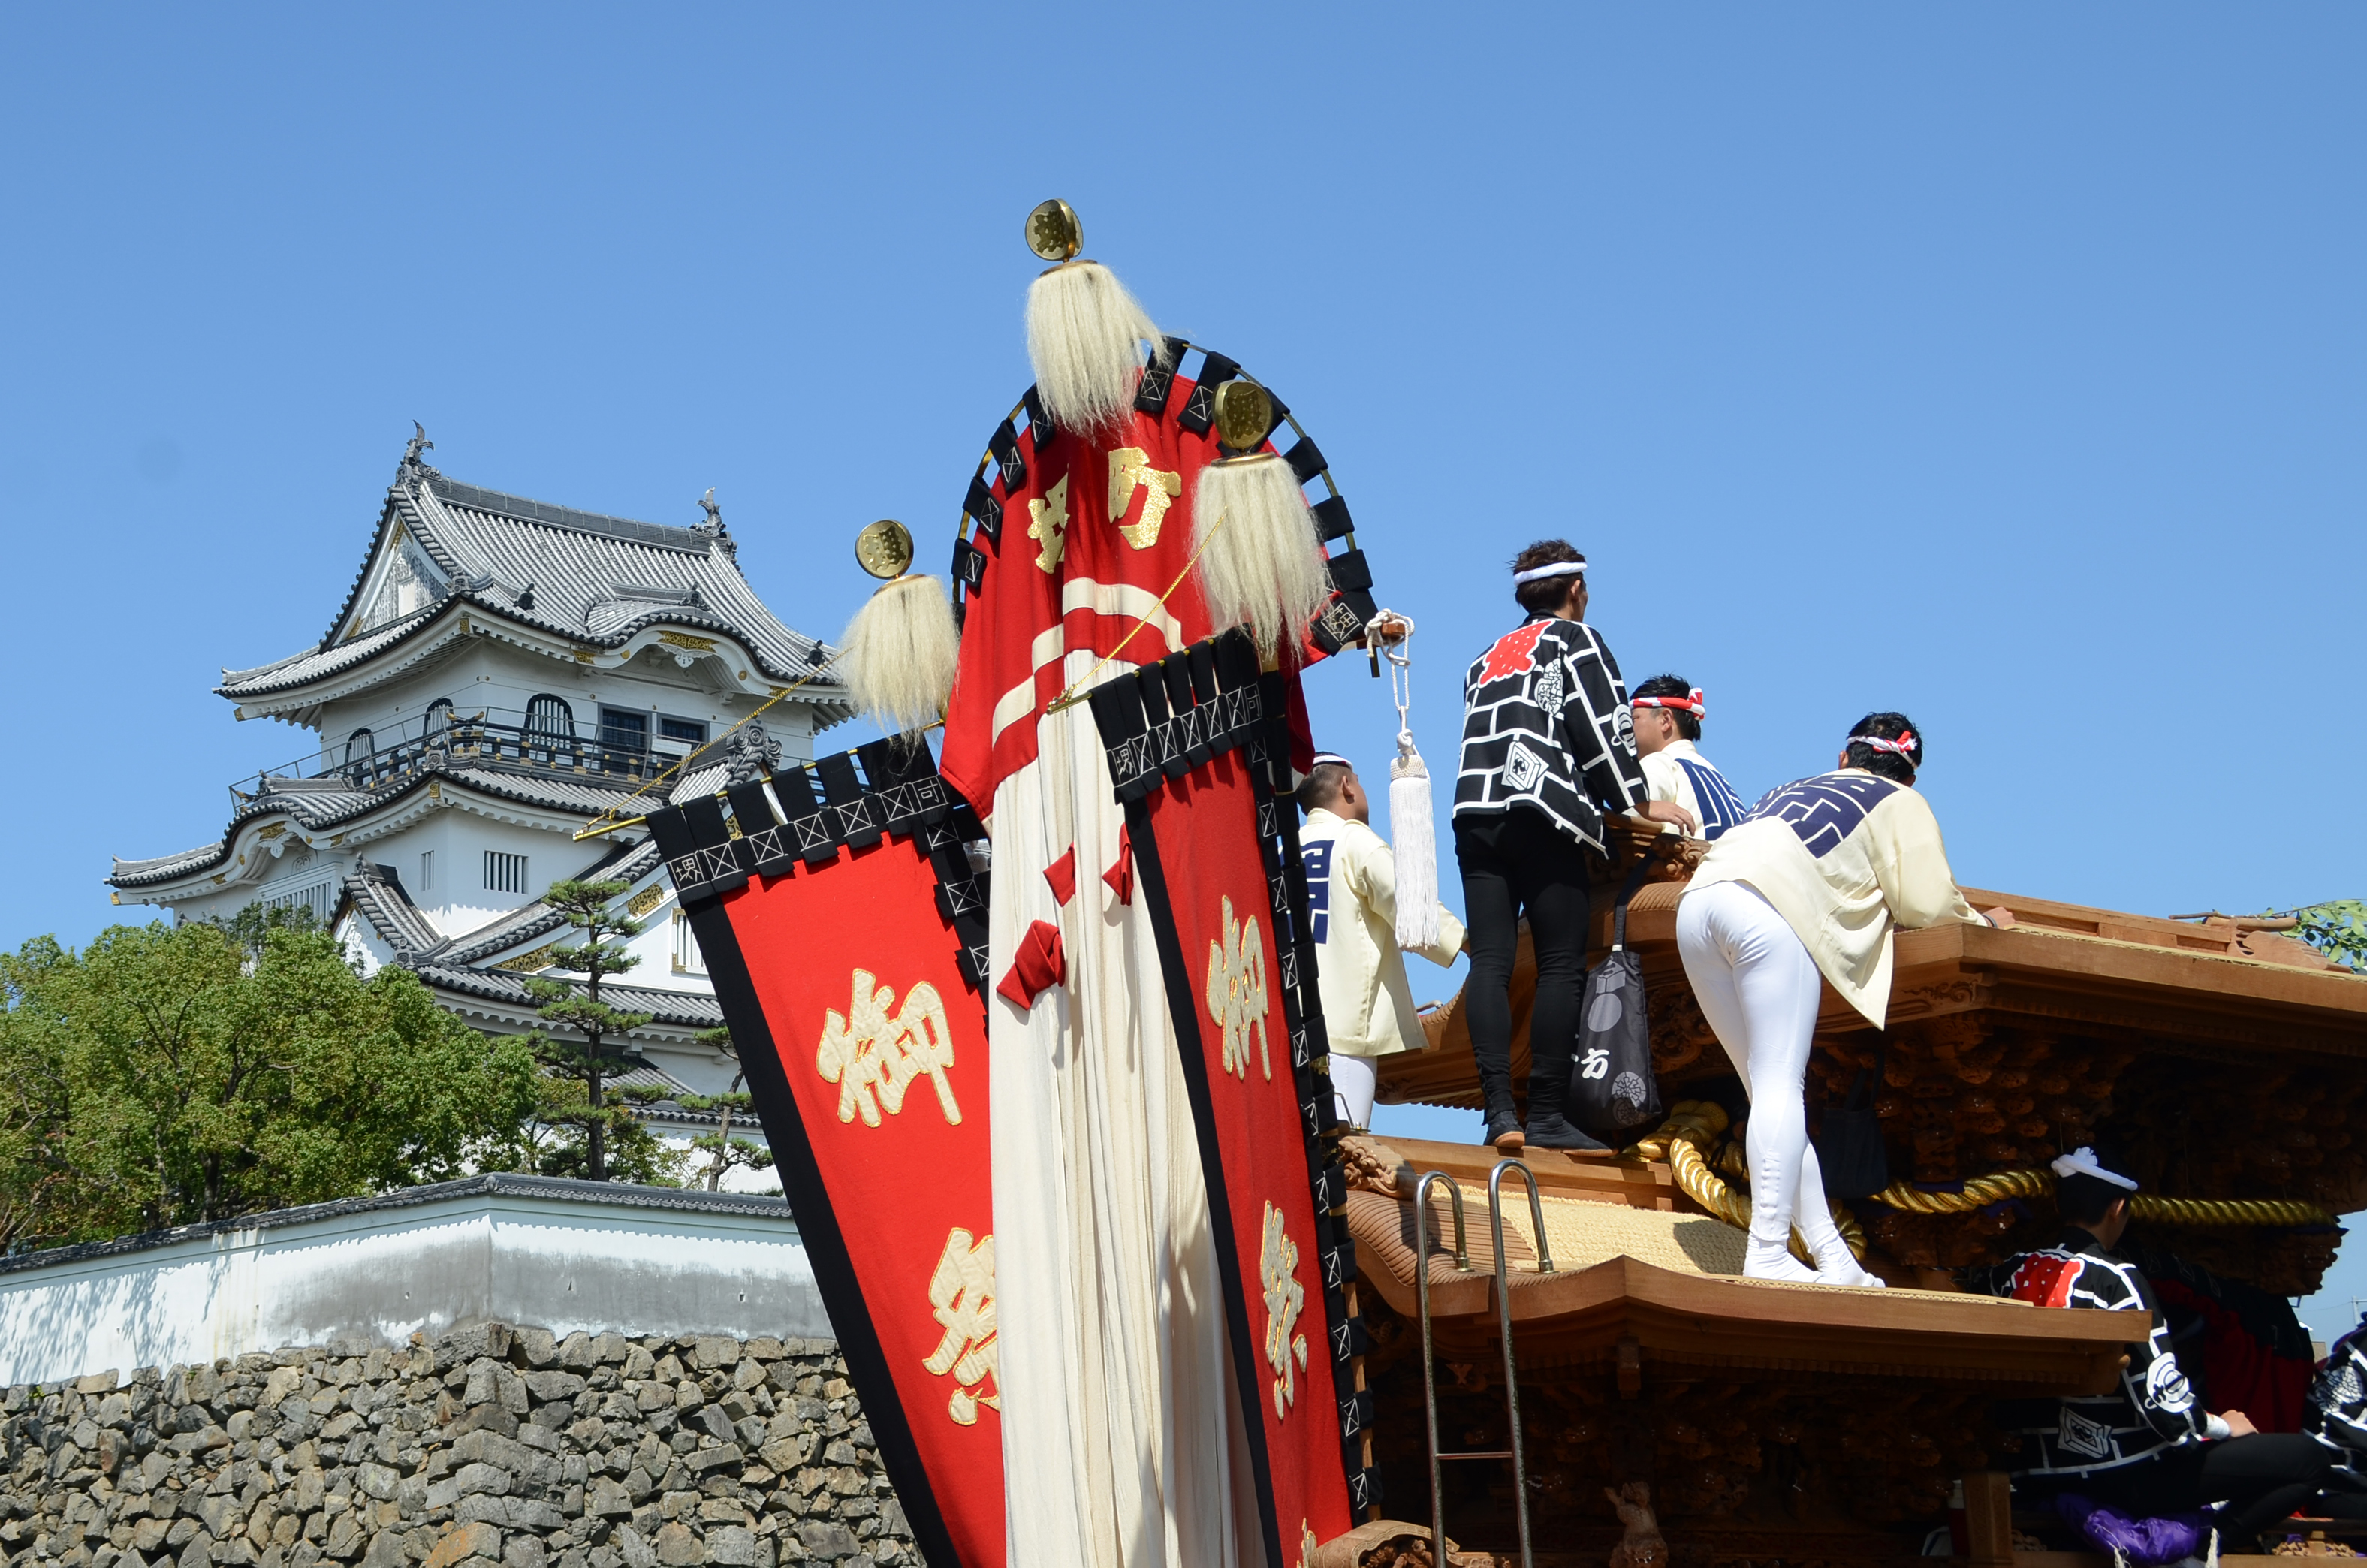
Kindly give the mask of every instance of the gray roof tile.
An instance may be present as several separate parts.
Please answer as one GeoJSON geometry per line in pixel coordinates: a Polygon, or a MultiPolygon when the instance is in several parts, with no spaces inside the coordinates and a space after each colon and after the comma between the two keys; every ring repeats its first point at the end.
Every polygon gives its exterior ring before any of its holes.
{"type": "MultiPolygon", "coordinates": [[[[392,490],[377,535],[335,622],[316,648],[266,665],[225,673],[220,694],[237,699],[288,692],[355,665],[417,634],[455,604],[466,603],[580,642],[614,647],[652,622],[731,636],[747,646],[766,677],[786,682],[812,676],[832,650],[779,622],[745,581],[729,537],[707,529],[658,525],[583,512],[460,483],[431,472],[392,490]],[[332,641],[350,618],[380,544],[398,521],[452,576],[447,597],[405,619],[342,642],[332,641]]],[[[826,676],[810,687],[819,707],[839,718],[850,713],[842,686],[826,676]]]]}

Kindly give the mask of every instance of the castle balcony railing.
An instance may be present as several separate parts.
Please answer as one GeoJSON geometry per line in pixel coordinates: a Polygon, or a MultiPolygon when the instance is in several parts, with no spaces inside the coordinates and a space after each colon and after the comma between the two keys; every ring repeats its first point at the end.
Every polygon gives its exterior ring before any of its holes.
{"type": "Polygon", "coordinates": [[[439,703],[423,715],[358,732],[290,762],[260,770],[229,786],[238,803],[247,803],[266,793],[339,789],[367,791],[402,782],[435,766],[481,767],[632,787],[649,781],[698,748],[685,742],[651,737],[610,723],[589,725],[545,712],[492,709],[462,710],[439,703]]]}

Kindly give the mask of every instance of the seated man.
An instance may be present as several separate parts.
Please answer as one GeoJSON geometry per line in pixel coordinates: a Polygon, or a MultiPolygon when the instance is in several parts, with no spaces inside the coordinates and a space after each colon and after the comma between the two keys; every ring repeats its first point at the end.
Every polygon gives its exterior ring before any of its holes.
{"type": "MultiPolygon", "coordinates": [[[[1308,815],[1300,835],[1313,938],[1319,947],[1319,989],[1330,1041],[1331,1080],[1342,1119],[1359,1131],[1368,1128],[1376,1092],[1377,1058],[1424,1045],[1400,952],[1395,943],[1396,902],[1393,850],[1369,825],[1371,800],[1350,763],[1334,754],[1319,754],[1297,797],[1308,815]]],[[[1464,930],[1455,915],[1440,905],[1438,944],[1421,953],[1441,966],[1451,964],[1464,945],[1464,930]]]]}
{"type": "Polygon", "coordinates": [[[2007,1281],[2000,1293],[2040,1305],[2148,1310],[2151,1333],[2132,1346],[2118,1385],[2105,1393],[2025,1403],[1999,1409],[1999,1426],[2020,1432],[2024,1467],[2014,1472],[2016,1488],[2043,1495],[2075,1494],[2135,1516],[2158,1517],[2222,1505],[2222,1550],[2250,1552],[2265,1530],[2315,1499],[2336,1456],[2305,1434],[2259,1434],[2240,1410],[2211,1415],[2202,1410],[2170,1350],[2167,1321],[2145,1276],[2110,1250],[2125,1230],[2134,1179],[2103,1167],[2090,1149],[2081,1148],[2053,1162],[2065,1231],[2055,1245],[2021,1256],[1997,1273],[2007,1281]]]}
{"type": "MultiPolygon", "coordinates": [[[[1690,687],[1680,677],[1663,675],[1640,683],[1631,696],[1635,742],[1652,800],[1674,801],[1689,812],[1698,825],[1691,835],[1713,841],[1745,816],[1748,808],[1721,774],[1697,749],[1704,707],[1701,689],[1690,687]]],[[[1666,831],[1682,831],[1672,824],[1666,831]]]]}
{"type": "Polygon", "coordinates": [[[2329,1348],[2308,1396],[2303,1429],[2328,1449],[2337,1468],[2329,1472],[2321,1496],[2301,1511],[2316,1516],[2351,1518],[2367,1517],[2367,1318],[2329,1348]]]}

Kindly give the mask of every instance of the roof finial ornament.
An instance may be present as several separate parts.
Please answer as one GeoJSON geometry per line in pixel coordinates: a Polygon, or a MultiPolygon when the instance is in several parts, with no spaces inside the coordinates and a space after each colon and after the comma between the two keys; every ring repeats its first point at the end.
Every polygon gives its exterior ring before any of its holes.
{"type": "Polygon", "coordinates": [[[407,441],[395,481],[398,487],[409,488],[422,479],[432,476],[440,477],[437,471],[425,460],[423,453],[434,448],[434,443],[426,436],[423,425],[414,418],[414,436],[407,441]]]}
{"type": "Polygon", "coordinates": [[[706,515],[701,529],[711,534],[719,547],[727,556],[736,560],[736,542],[730,537],[723,520],[720,507],[715,500],[715,487],[709,485],[699,503],[706,515]]]}

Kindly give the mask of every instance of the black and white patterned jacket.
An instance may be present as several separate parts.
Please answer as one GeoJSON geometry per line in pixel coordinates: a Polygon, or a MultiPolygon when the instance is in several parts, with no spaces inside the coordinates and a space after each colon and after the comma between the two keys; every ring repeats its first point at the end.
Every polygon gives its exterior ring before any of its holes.
{"type": "Polygon", "coordinates": [[[1999,1426],[2021,1436],[2022,1447],[2013,1474],[2052,1476],[2089,1473],[2144,1460],[2174,1447],[2226,1434],[2201,1407],[2169,1346],[2168,1324],[2147,1281],[2135,1266],[2104,1250],[2089,1232],[2069,1226],[2057,1244],[2020,1256],[1991,1276],[1996,1293],[2039,1305],[2122,1310],[2140,1306],[2151,1313],[2150,1333],[2129,1346],[2127,1363],[2116,1386],[2102,1393],[1999,1406],[1996,1414],[1999,1426]]]}
{"type": "Polygon", "coordinates": [[[1595,632],[1582,622],[1539,614],[1500,640],[1471,664],[1465,681],[1466,717],[1454,815],[1500,813],[1519,803],[1533,806],[1583,846],[1603,849],[1602,810],[1626,811],[1649,800],[1649,788],[1635,749],[1632,713],[1615,661],[1595,632]]]}
{"type": "Polygon", "coordinates": [[[2309,1392],[2304,1429],[2335,1450],[2354,1469],[2367,1459],[2367,1321],[2331,1346],[2309,1392]]]}

